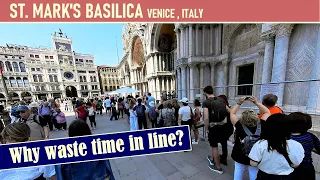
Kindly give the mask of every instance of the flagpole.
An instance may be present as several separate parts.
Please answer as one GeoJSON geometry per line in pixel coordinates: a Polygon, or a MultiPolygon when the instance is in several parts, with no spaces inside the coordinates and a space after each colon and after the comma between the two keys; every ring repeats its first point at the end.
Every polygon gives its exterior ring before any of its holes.
{"type": "Polygon", "coordinates": [[[118,63],[119,65],[119,57],[118,50],[117,41],[117,37],[115,35],[116,45],[117,53],[118,63]]]}

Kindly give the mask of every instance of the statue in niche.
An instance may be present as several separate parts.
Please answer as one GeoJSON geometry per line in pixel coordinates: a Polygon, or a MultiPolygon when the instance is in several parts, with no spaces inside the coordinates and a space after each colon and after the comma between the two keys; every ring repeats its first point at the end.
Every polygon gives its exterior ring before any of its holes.
{"type": "Polygon", "coordinates": [[[171,36],[163,34],[161,35],[160,35],[158,44],[159,50],[160,51],[165,52],[169,52],[171,51],[172,41],[171,36]]]}

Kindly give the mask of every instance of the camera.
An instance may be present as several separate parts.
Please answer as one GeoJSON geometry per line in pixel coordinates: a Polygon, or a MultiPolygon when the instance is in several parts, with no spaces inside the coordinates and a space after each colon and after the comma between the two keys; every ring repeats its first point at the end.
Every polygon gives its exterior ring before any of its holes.
{"type": "Polygon", "coordinates": [[[251,98],[251,96],[249,96],[244,99],[247,100],[251,98]]]}

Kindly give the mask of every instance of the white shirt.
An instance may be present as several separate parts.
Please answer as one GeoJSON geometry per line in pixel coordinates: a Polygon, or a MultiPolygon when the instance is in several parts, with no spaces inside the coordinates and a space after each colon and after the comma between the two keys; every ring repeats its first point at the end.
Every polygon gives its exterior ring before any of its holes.
{"type": "MultiPolygon", "coordinates": [[[[258,164],[258,168],[262,171],[268,174],[283,175],[287,175],[291,174],[294,170],[289,164],[283,155],[277,152],[276,150],[268,152],[268,141],[266,140],[261,140],[254,144],[254,145],[248,157],[254,161],[259,162],[261,162],[258,164]]],[[[304,157],[304,150],[302,145],[296,141],[292,140],[287,140],[287,149],[289,157],[295,168],[296,167],[302,162],[302,161],[304,157]]]]}
{"type": "Polygon", "coordinates": [[[88,109],[89,113],[88,112],[89,116],[93,116],[94,114],[94,108],[92,106],[88,109]]]}
{"type": "Polygon", "coordinates": [[[110,99],[106,99],[104,103],[106,107],[111,107],[111,100],[110,99]]]}
{"type": "Polygon", "coordinates": [[[0,179],[3,180],[7,179],[14,180],[33,180],[37,178],[42,174],[43,174],[44,178],[49,178],[56,174],[54,166],[38,166],[36,167],[31,167],[15,169],[3,170],[0,171],[0,179]]]}
{"type": "Polygon", "coordinates": [[[178,113],[178,114],[182,116],[182,120],[181,118],[182,121],[187,121],[191,119],[190,115],[191,113],[191,108],[188,106],[182,106],[184,107],[180,107],[178,113]]]}

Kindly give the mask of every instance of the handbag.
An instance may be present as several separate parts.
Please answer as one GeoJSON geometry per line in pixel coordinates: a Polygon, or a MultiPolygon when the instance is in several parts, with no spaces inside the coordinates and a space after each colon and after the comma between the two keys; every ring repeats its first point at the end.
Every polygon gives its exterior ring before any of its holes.
{"type": "Polygon", "coordinates": [[[193,126],[197,129],[205,126],[204,123],[204,121],[202,120],[200,121],[199,121],[193,126]]]}

